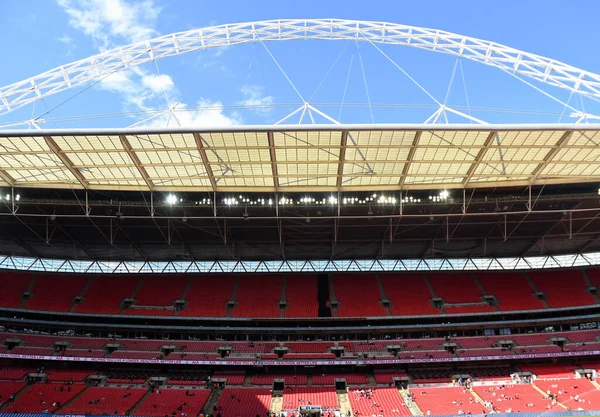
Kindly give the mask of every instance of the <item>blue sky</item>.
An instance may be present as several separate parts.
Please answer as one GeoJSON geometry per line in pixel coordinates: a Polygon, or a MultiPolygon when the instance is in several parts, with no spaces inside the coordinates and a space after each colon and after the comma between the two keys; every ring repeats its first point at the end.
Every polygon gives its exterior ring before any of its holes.
{"type": "MultiPolygon", "coordinates": [[[[211,125],[275,123],[302,103],[269,54],[271,53],[306,99],[321,85],[310,102],[333,118],[349,123],[421,122],[435,110],[434,102],[369,44],[294,41],[263,44],[251,44],[218,50],[196,52],[163,60],[113,75],[64,104],[66,100],[83,89],[74,88],[6,115],[0,115],[0,125],[44,115],[43,127],[122,127],[141,122],[154,110],[178,103],[177,121],[162,116],[141,124],[151,126],[184,124],[211,125]],[[116,114],[109,118],[96,118],[89,115],[116,114]],[[375,105],[372,118],[367,102],[375,105]],[[342,98],[348,106],[340,112],[342,98]],[[244,109],[247,104],[265,106],[244,109]]],[[[0,72],[0,85],[6,85],[96,53],[155,36],[226,23],[285,18],[340,18],[382,21],[439,29],[488,40],[548,57],[594,72],[600,72],[600,59],[597,53],[599,2],[594,0],[570,2],[552,0],[536,1],[351,1],[312,1],[282,0],[277,1],[113,0],[5,0],[0,3],[0,21],[4,36],[1,48],[5,64],[0,72]]],[[[497,70],[461,59],[448,95],[448,104],[490,122],[557,122],[564,107],[497,70]],[[517,110],[512,112],[489,109],[517,110]]],[[[444,100],[457,58],[401,47],[381,47],[384,51],[440,101],[444,100]]],[[[570,104],[589,113],[600,114],[598,102],[573,98],[570,104]]],[[[548,92],[566,102],[569,92],[548,88],[548,92]]],[[[325,121],[315,115],[316,123],[325,121]]],[[[563,122],[575,121],[564,116],[563,122]]],[[[465,122],[456,117],[451,122],[465,122]]]]}

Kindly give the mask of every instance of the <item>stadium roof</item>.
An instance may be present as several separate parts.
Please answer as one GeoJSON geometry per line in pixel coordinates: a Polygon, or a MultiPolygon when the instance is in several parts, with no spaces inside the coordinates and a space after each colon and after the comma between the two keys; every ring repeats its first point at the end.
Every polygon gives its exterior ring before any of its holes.
{"type": "Polygon", "coordinates": [[[416,190],[501,187],[592,182],[600,181],[600,125],[571,124],[567,125],[346,125],[242,126],[193,130],[176,128],[145,130],[33,130],[0,132],[0,186],[127,191],[256,192],[416,190]]]}

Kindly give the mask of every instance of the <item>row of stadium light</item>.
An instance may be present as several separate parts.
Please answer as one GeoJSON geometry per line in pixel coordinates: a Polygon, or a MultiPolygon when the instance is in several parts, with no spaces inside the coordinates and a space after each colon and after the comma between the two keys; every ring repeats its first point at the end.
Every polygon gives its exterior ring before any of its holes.
{"type": "MultiPolygon", "coordinates": [[[[228,197],[221,200],[222,204],[228,206],[272,206],[277,203],[280,206],[309,205],[338,205],[338,198],[334,196],[330,196],[327,198],[317,198],[306,196],[296,199],[283,197],[278,201],[271,198],[260,198],[252,199],[241,195],[237,197],[228,197]]],[[[341,201],[343,205],[378,204],[394,205],[400,202],[403,204],[417,204],[422,202],[422,199],[410,196],[406,196],[400,200],[395,197],[383,195],[373,194],[367,197],[344,197],[341,201]]],[[[443,190],[437,195],[429,197],[430,202],[441,203],[446,202],[450,195],[447,190],[443,190]]],[[[184,201],[178,197],[174,194],[170,194],[165,198],[165,203],[169,205],[175,205],[184,201]]],[[[205,198],[194,202],[195,205],[210,205],[214,202],[209,198],[205,198]]],[[[18,201],[19,197],[17,194],[16,198],[18,201]]],[[[10,196],[7,193],[7,200],[10,196]]]]}
{"type": "MultiPolygon", "coordinates": [[[[3,197],[5,198],[0,197],[0,200],[4,199],[6,201],[10,201],[11,199],[11,194],[8,194],[8,193],[3,197]]],[[[19,201],[20,199],[20,194],[16,194],[14,197],[15,201],[19,201]]]]}

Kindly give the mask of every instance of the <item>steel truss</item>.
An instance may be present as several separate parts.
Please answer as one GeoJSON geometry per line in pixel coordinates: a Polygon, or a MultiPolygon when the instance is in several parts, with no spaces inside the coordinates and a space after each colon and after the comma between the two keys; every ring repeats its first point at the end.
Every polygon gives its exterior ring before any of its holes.
{"type": "MultiPolygon", "coordinates": [[[[500,69],[516,77],[521,76],[576,93],[596,100],[600,99],[600,75],[554,60],[488,41],[438,30],[391,23],[336,19],[287,19],[229,24],[175,33],[136,43],[108,51],[52,69],[36,76],[0,88],[0,114],[4,114],[53,94],[97,80],[123,69],[168,57],[205,49],[258,42],[293,40],[344,40],[412,47],[457,56],[500,69]]],[[[584,114],[576,114],[582,121],[588,117],[584,114]]],[[[41,120],[30,121],[34,125],[41,120]]]]}
{"type": "Polygon", "coordinates": [[[75,273],[119,274],[204,273],[211,274],[234,273],[318,273],[341,272],[397,272],[420,271],[461,271],[516,270],[585,267],[600,265],[600,252],[582,254],[496,258],[473,258],[451,259],[447,258],[431,259],[389,259],[367,260],[289,260],[267,261],[207,261],[127,262],[46,259],[11,256],[0,256],[0,269],[12,270],[75,273]]]}

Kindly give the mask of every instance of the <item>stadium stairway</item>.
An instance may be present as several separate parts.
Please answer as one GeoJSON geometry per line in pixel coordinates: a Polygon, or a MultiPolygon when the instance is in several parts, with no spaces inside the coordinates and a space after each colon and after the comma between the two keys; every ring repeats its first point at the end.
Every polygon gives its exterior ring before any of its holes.
{"type": "Polygon", "coordinates": [[[224,388],[216,388],[214,389],[213,389],[206,402],[204,406],[198,415],[202,414],[206,415],[204,416],[212,415],[214,409],[222,393],[223,389],[224,388]]]}
{"type": "MultiPolygon", "coordinates": [[[[583,271],[582,269],[582,274],[587,287],[589,288],[591,287],[595,287],[595,286],[591,281],[587,272],[588,271],[584,269],[583,271]]],[[[600,304],[600,298],[599,298],[597,293],[591,293],[594,299],[596,304],[600,304]]]]}
{"type": "MultiPolygon", "coordinates": [[[[282,278],[282,289],[280,299],[282,301],[286,301],[286,285],[287,279],[285,275],[282,278]]],[[[281,308],[280,309],[280,318],[285,318],[285,307],[281,308]]]]}
{"type": "MultiPolygon", "coordinates": [[[[328,275],[329,291],[329,301],[332,302],[337,302],[337,300],[335,294],[335,289],[334,285],[333,276],[332,275],[328,275]]],[[[330,306],[332,312],[332,316],[335,317],[339,317],[338,314],[337,307],[334,307],[330,306]]]]}
{"type": "MultiPolygon", "coordinates": [[[[380,290],[381,296],[381,300],[389,300],[387,297],[379,274],[376,274],[377,282],[380,290]]],[[[387,316],[392,316],[392,314],[390,306],[389,305],[385,307],[387,316]]]]}
{"type": "MultiPolygon", "coordinates": [[[[190,276],[187,281],[184,289],[180,299],[182,300],[186,300],[186,298],[194,278],[194,276],[190,276]]],[[[176,310],[173,315],[176,316],[178,316],[179,310],[176,310]]]]}
{"type": "Polygon", "coordinates": [[[148,390],[132,408],[126,412],[126,415],[134,415],[135,410],[140,407],[140,405],[144,403],[144,401],[151,396],[152,392],[151,390],[148,390]]]}
{"type": "Polygon", "coordinates": [[[246,373],[244,379],[243,383],[242,384],[243,387],[252,387],[252,375],[248,373],[246,373]]]}
{"type": "MultiPolygon", "coordinates": [[[[534,293],[538,293],[540,292],[527,272],[523,272],[523,273],[526,278],[526,279],[534,292],[534,293]]],[[[545,308],[550,308],[550,307],[546,299],[545,298],[541,298],[540,301],[544,304],[545,308]]]]}
{"type": "MultiPolygon", "coordinates": [[[[21,390],[16,393],[15,392],[15,397],[14,399],[15,401],[27,391],[30,387],[30,385],[25,385],[21,390]]],[[[4,401],[2,405],[0,407],[0,411],[12,404],[12,402],[6,401],[4,401]]]]}
{"type": "Polygon", "coordinates": [[[270,411],[276,415],[281,415],[281,413],[283,405],[283,395],[278,394],[276,395],[272,395],[271,401],[270,404],[270,411]]]}
{"type": "Polygon", "coordinates": [[[343,415],[352,415],[352,408],[348,395],[348,393],[343,391],[337,391],[337,397],[338,403],[340,410],[340,414],[343,415]]]}
{"type": "MultiPolygon", "coordinates": [[[[28,287],[26,291],[31,294],[34,286],[35,285],[36,277],[37,276],[33,275],[30,280],[29,286],[28,287]]],[[[20,309],[25,309],[26,304],[28,300],[27,298],[22,298],[21,300],[20,309]]]]}
{"type": "Polygon", "coordinates": [[[83,390],[68,401],[66,403],[62,404],[62,406],[54,411],[54,414],[58,414],[64,409],[82,396],[88,391],[90,387],[88,386],[83,390]]]}
{"type": "MultiPolygon", "coordinates": [[[[142,277],[134,289],[132,293],[129,298],[134,299],[135,299],[136,296],[138,292],[143,285],[146,279],[146,276],[142,276],[142,277]]],[[[122,308],[120,312],[119,311],[119,315],[123,315],[126,308],[122,308]]]]}
{"type": "MultiPolygon", "coordinates": [[[[88,289],[91,285],[94,278],[92,277],[90,277],[87,281],[86,283],[79,294],[77,295],[80,297],[85,297],[85,295],[88,289]]],[[[74,312],[74,311],[78,304],[73,299],[73,302],[69,310],[69,312],[74,312]]]]}
{"type": "Polygon", "coordinates": [[[478,400],[480,404],[484,405],[485,403],[485,399],[484,401],[475,390],[472,389],[474,388],[470,388],[469,390],[472,396],[478,400]]]}
{"type": "MultiPolygon", "coordinates": [[[[540,388],[534,384],[531,384],[532,387],[542,395],[542,397],[546,397],[547,394],[540,388]]],[[[556,402],[557,405],[566,410],[569,410],[569,408],[560,402],[556,402]]]]}
{"type": "Polygon", "coordinates": [[[307,377],[307,386],[313,386],[312,379],[312,374],[308,374],[307,377]]]}
{"type": "Polygon", "coordinates": [[[414,401],[409,401],[408,397],[409,391],[398,388],[398,391],[404,403],[413,416],[422,416],[423,414],[419,407],[418,406],[414,401]]]}
{"type": "MultiPolygon", "coordinates": [[[[423,273],[424,279],[428,287],[433,298],[437,298],[438,297],[428,276],[427,273],[423,273]]],[[[441,308],[440,306],[440,313],[443,314],[447,314],[442,306],[441,308]]]]}
{"type": "MultiPolygon", "coordinates": [[[[231,297],[230,296],[230,301],[234,303],[235,303],[238,289],[239,287],[240,282],[240,278],[238,275],[235,280],[235,281],[231,297]]],[[[228,309],[226,315],[227,319],[232,317],[232,309],[236,307],[232,306],[228,306],[228,309]]]]}
{"type": "Polygon", "coordinates": [[[372,386],[373,387],[377,385],[377,383],[374,376],[372,372],[368,372],[366,375],[368,380],[368,386],[372,386]]]}
{"type": "MultiPolygon", "coordinates": [[[[477,286],[483,295],[486,296],[490,295],[485,289],[479,280],[475,273],[472,272],[471,275],[477,286]]],[[[500,311],[498,307],[495,305],[491,307],[493,307],[494,311],[500,311]]]]}

